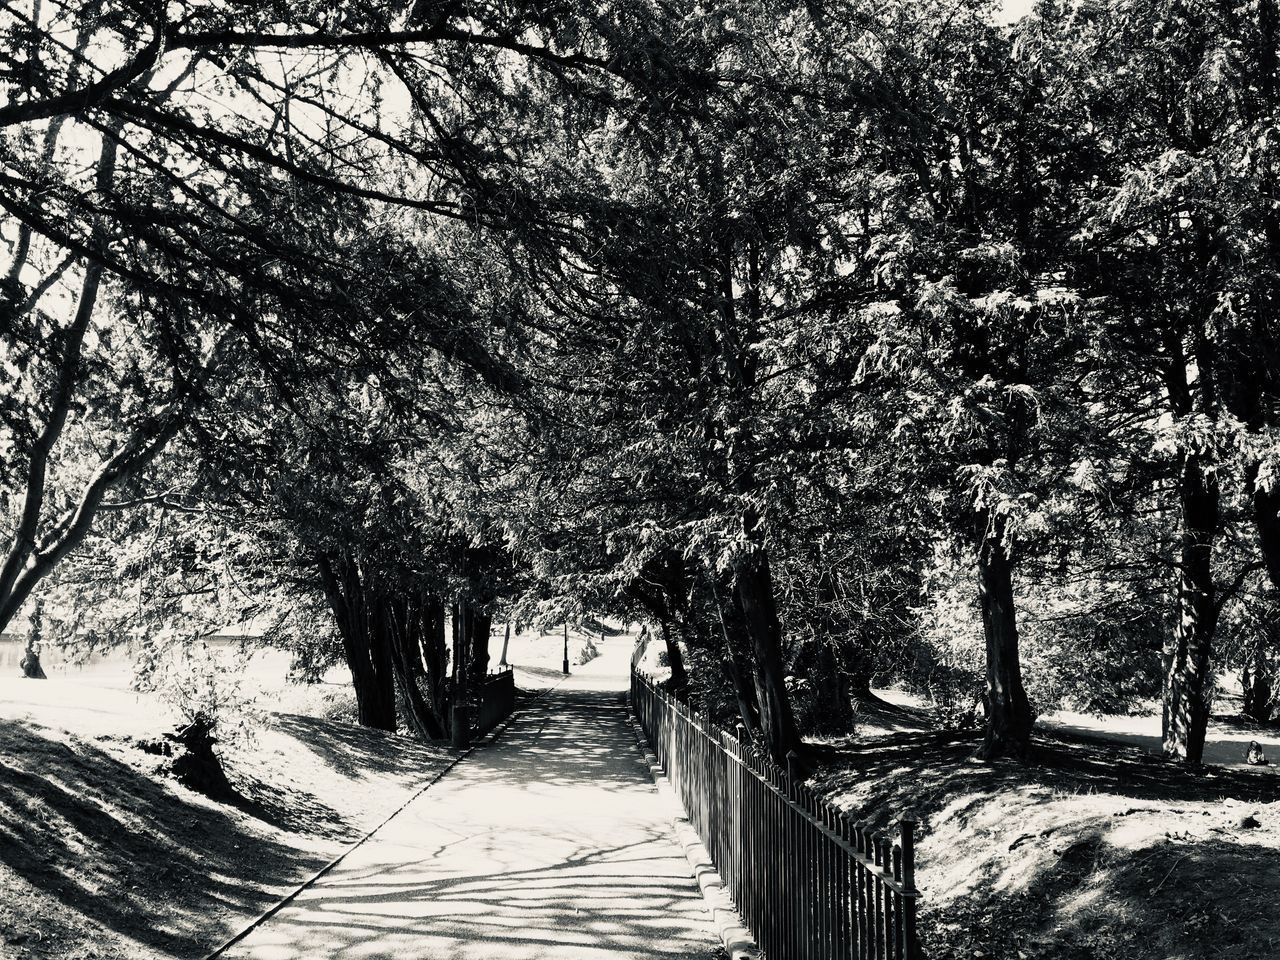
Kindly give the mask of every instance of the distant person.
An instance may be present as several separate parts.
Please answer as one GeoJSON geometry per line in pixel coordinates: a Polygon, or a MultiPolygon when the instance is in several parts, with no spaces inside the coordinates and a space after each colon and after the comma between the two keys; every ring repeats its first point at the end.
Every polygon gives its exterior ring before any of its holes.
{"type": "Polygon", "coordinates": [[[41,645],[39,641],[29,641],[25,649],[24,655],[19,664],[25,678],[36,679],[48,679],[41,665],[39,655],[41,645]]]}
{"type": "Polygon", "coordinates": [[[1249,765],[1268,765],[1269,763],[1258,741],[1255,740],[1250,742],[1247,752],[1246,760],[1249,765]]]}

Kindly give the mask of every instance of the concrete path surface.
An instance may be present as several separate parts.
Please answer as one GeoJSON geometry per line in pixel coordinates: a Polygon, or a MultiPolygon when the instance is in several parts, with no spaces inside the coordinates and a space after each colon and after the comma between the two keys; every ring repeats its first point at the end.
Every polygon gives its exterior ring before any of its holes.
{"type": "Polygon", "coordinates": [[[713,958],[723,955],[684,857],[676,846],[626,719],[624,703],[630,639],[608,642],[603,656],[525,710],[495,743],[477,750],[320,880],[224,955],[239,960],[411,958],[415,960],[597,960],[601,958],[713,958]]]}

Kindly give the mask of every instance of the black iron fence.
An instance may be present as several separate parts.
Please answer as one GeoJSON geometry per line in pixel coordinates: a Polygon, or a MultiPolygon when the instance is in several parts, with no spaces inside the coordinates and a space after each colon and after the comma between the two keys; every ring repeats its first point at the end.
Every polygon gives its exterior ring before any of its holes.
{"type": "Polygon", "coordinates": [[[914,879],[914,817],[902,816],[893,835],[880,834],[852,821],[754,747],[667,694],[652,679],[632,669],[631,702],[639,723],[734,901],[768,960],[919,960],[914,879]]]}
{"type": "Polygon", "coordinates": [[[478,697],[479,702],[474,727],[474,736],[482,736],[504,721],[513,712],[515,705],[515,690],[514,677],[511,667],[506,668],[488,676],[479,684],[478,697]]]}

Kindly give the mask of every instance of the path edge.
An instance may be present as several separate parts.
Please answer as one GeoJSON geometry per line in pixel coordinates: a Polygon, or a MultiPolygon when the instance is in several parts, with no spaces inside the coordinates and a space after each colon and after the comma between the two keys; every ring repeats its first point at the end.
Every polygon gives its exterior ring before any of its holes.
{"type": "Polygon", "coordinates": [[[335,857],[277,901],[205,956],[202,960],[216,960],[291,903],[302,893],[323,877],[371,838],[422,795],[478,749],[490,745],[500,737],[522,712],[548,692],[560,686],[562,679],[540,691],[511,713],[502,723],[454,757],[408,798],[365,834],[338,853],[335,857]]]}
{"type": "Polygon", "coordinates": [[[721,942],[731,960],[762,960],[762,952],[738,911],[708,851],[690,822],[680,802],[628,704],[627,719],[670,822],[677,844],[681,847],[721,942]]]}

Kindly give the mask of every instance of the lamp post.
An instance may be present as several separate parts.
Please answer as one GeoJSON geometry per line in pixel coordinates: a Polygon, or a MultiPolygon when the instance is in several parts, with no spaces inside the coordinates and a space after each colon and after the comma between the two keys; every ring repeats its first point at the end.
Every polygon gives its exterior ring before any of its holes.
{"type": "Polygon", "coordinates": [[[570,671],[569,666],[568,629],[567,620],[564,625],[564,647],[562,669],[564,675],[568,675],[570,671]]]}

